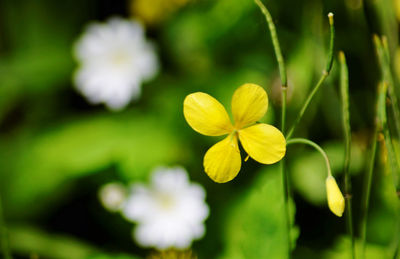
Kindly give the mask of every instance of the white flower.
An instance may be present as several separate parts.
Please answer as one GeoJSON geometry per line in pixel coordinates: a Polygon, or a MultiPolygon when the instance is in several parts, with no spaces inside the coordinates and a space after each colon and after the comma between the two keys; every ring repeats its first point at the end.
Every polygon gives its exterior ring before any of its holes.
{"type": "Polygon", "coordinates": [[[146,247],[154,247],[160,249],[164,249],[172,247],[181,249],[189,247],[194,239],[198,239],[202,237],[205,231],[204,222],[210,212],[205,201],[205,190],[198,184],[190,183],[186,171],[180,167],[174,168],[159,168],[154,171],[150,186],[146,186],[139,184],[132,185],[131,192],[122,209],[123,215],[128,219],[138,224],[134,231],[134,236],[139,245],[146,247]]]}
{"type": "Polygon", "coordinates": [[[114,212],[118,211],[125,200],[126,196],[126,190],[124,186],[120,183],[109,183],[101,187],[99,191],[99,197],[100,201],[104,207],[110,211],[114,212]]]}
{"type": "Polygon", "coordinates": [[[104,103],[109,108],[113,110],[118,110],[123,108],[129,103],[131,99],[137,99],[141,93],[141,86],[142,82],[150,79],[155,76],[158,69],[158,60],[153,45],[146,40],[143,26],[138,22],[115,17],[110,19],[105,23],[93,23],[89,25],[84,33],[75,45],[75,56],[80,65],[76,72],[74,80],[78,91],[87,98],[89,102],[93,104],[104,103]]]}

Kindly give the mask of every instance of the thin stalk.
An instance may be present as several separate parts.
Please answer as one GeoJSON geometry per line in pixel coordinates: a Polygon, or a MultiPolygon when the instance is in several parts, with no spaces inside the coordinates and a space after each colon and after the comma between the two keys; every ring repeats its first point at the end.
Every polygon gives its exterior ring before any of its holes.
{"type": "Polygon", "coordinates": [[[375,126],[372,141],[371,153],[371,157],[368,165],[366,178],[364,184],[362,201],[361,202],[360,232],[361,244],[361,258],[365,258],[366,237],[367,227],[367,223],[371,186],[375,161],[377,141],[378,135],[381,130],[382,130],[382,126],[380,122],[379,115],[381,112],[380,103],[385,102],[386,95],[386,91],[387,87],[384,86],[387,84],[380,84],[378,90],[378,94],[376,107],[376,111],[375,126]]]}
{"type": "Polygon", "coordinates": [[[333,54],[334,48],[335,32],[333,14],[334,13],[329,13],[328,15],[330,27],[330,42],[327,62],[326,67],[323,72],[319,80],[307,98],[300,111],[295,120],[295,121],[292,126],[289,130],[286,136],[287,139],[290,139],[295,129],[299,123],[314,96],[328,76],[332,68],[333,62],[333,54]]]}
{"type": "Polygon", "coordinates": [[[332,176],[330,163],[329,160],[329,159],[326,153],[319,145],[312,141],[307,139],[301,138],[294,138],[287,140],[286,144],[288,145],[286,146],[293,144],[303,144],[308,145],[312,147],[318,151],[323,157],[324,158],[327,169],[327,172],[328,176],[332,176]]]}
{"type": "Polygon", "coordinates": [[[387,126],[386,122],[386,118],[385,117],[385,121],[381,120],[383,135],[384,133],[384,141],[386,148],[388,156],[389,163],[395,189],[396,189],[397,192],[399,187],[398,179],[396,178],[399,173],[399,166],[398,162],[396,158],[395,150],[392,143],[392,139],[387,126]]]}
{"type": "Polygon", "coordinates": [[[351,128],[350,123],[349,100],[349,91],[348,74],[348,70],[346,60],[344,53],[341,51],[339,52],[340,72],[340,89],[342,105],[342,123],[345,141],[345,156],[343,168],[344,176],[344,187],[346,203],[346,219],[347,231],[351,238],[351,250],[352,258],[355,259],[356,258],[355,251],[355,240],[353,230],[352,207],[351,196],[351,184],[349,172],[350,161],[351,151],[351,128]]]}
{"type": "Polygon", "coordinates": [[[374,166],[376,151],[378,131],[376,128],[372,139],[371,155],[367,171],[367,176],[364,183],[364,187],[361,212],[360,223],[360,228],[361,248],[361,258],[365,258],[366,235],[367,225],[367,220],[369,204],[370,192],[374,166]]]}
{"type": "MultiPolygon", "coordinates": [[[[397,158],[396,151],[393,147],[392,140],[389,128],[387,124],[387,117],[386,106],[381,108],[385,110],[382,114],[384,116],[383,121],[383,128],[386,135],[384,139],[389,139],[386,141],[390,141],[391,149],[392,165],[395,165],[395,170],[392,170],[393,174],[394,182],[398,198],[400,199],[400,167],[399,162],[397,158]]],[[[397,97],[395,92],[394,83],[390,66],[391,61],[387,39],[385,36],[382,36],[382,44],[388,65],[387,64],[388,75],[390,78],[390,82],[392,82],[392,87],[388,86],[389,92],[389,96],[391,100],[395,100],[395,105],[392,101],[392,107],[395,118],[395,124],[397,129],[400,129],[400,123],[399,119],[400,117],[398,109],[394,110],[398,105],[397,97]]],[[[400,131],[397,133],[400,134],[400,131]]],[[[400,135],[397,136],[400,137],[400,135]]]]}
{"type": "Polygon", "coordinates": [[[376,49],[381,67],[382,72],[384,80],[387,82],[389,95],[391,102],[391,106],[395,119],[395,124],[397,135],[400,138],[400,113],[399,109],[398,100],[394,87],[394,82],[390,66],[390,57],[388,47],[384,37],[383,44],[381,40],[377,35],[373,35],[373,39],[376,49]]]}
{"type": "Polygon", "coordinates": [[[278,38],[271,14],[270,13],[264,4],[259,0],[255,0],[255,3],[258,5],[265,17],[269,28],[272,41],[279,68],[280,75],[282,86],[287,86],[287,78],[285,65],[284,60],[282,55],[278,38]]]}
{"type": "MultiPolygon", "coordinates": [[[[390,65],[390,56],[387,38],[383,35],[380,41],[379,36],[375,35],[373,37],[381,67],[384,80],[383,91],[386,91],[387,87],[391,103],[391,107],[393,111],[395,125],[398,137],[400,137],[400,120],[399,122],[400,115],[398,103],[392,72],[390,65]]],[[[384,141],[388,156],[390,168],[397,197],[400,199],[400,166],[397,158],[396,151],[393,146],[391,135],[387,124],[386,99],[386,93],[379,103],[379,113],[378,115],[384,136],[384,141]]],[[[393,258],[400,258],[399,245],[400,247],[400,212],[397,212],[397,226],[393,242],[393,258]]]]}
{"type": "MultiPolygon", "coordinates": [[[[282,113],[281,114],[281,130],[284,135],[285,133],[286,110],[287,90],[287,77],[285,63],[282,55],[280,46],[274,23],[272,17],[270,13],[264,4],[259,0],[255,0],[255,2],[259,7],[266,19],[268,25],[273,46],[279,69],[281,82],[282,113]]],[[[288,175],[285,169],[285,157],[280,162],[280,168],[282,180],[285,216],[286,233],[287,253],[287,258],[290,259],[291,257],[291,222],[292,222],[289,209],[290,192],[288,175]]]]}
{"type": "Polygon", "coordinates": [[[0,235],[1,249],[3,254],[3,258],[6,259],[12,259],[12,258],[8,241],[7,231],[4,218],[2,205],[1,196],[0,197],[0,235]]]}
{"type": "Polygon", "coordinates": [[[282,105],[281,122],[281,130],[283,134],[285,134],[285,130],[286,112],[287,94],[287,87],[283,87],[281,88],[282,100],[282,105]]]}
{"type": "MultiPolygon", "coordinates": [[[[384,136],[384,141],[388,156],[389,163],[395,189],[397,196],[398,194],[398,190],[399,186],[398,179],[395,178],[399,173],[400,168],[397,160],[391,137],[387,123],[386,99],[387,85],[385,82],[382,86],[382,91],[385,95],[382,94],[378,102],[379,108],[378,106],[379,111],[378,114],[379,124],[382,129],[384,136]]],[[[395,231],[394,230],[395,235],[393,241],[393,254],[395,259],[399,252],[400,235],[400,231],[395,231]]],[[[400,209],[397,213],[396,228],[399,230],[400,226],[400,209]]]]}
{"type": "Polygon", "coordinates": [[[280,168],[282,180],[283,193],[284,203],[285,219],[286,237],[285,235],[287,246],[287,258],[291,258],[291,252],[292,248],[291,243],[291,220],[289,208],[289,195],[288,184],[288,180],[285,168],[285,162],[283,158],[280,162],[280,168]]]}
{"type": "MultiPolygon", "coordinates": [[[[280,167],[282,180],[284,201],[285,206],[284,207],[286,217],[286,221],[285,222],[287,235],[286,236],[286,240],[288,248],[288,258],[291,258],[291,249],[292,251],[291,242],[291,226],[292,222],[291,217],[289,205],[290,195],[290,189],[288,175],[286,170],[285,169],[285,158],[283,158],[280,162],[280,167]]],[[[281,128],[283,135],[285,131],[286,111],[287,87],[283,86],[282,87],[282,103],[281,124],[281,128]]]]}

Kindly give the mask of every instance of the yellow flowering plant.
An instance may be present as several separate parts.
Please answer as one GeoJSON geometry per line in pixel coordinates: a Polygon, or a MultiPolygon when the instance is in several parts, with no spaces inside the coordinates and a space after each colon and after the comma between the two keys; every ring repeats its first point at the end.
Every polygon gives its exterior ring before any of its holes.
{"type": "MultiPolygon", "coordinates": [[[[235,178],[241,169],[241,158],[239,146],[239,141],[249,157],[262,164],[273,164],[283,159],[286,152],[286,146],[292,144],[303,144],[311,146],[321,153],[325,160],[327,168],[328,176],[325,183],[327,194],[328,207],[336,216],[341,217],[345,209],[345,203],[351,200],[345,201],[344,197],[332,174],[328,157],[324,150],[317,144],[310,140],[303,138],[291,138],[294,131],[316,93],[321,87],[331,71],[333,63],[334,32],[333,13],[328,14],[330,29],[330,44],[327,64],[318,82],[308,96],[291,127],[285,137],[287,79],[285,66],[273,20],[268,10],[260,0],[255,0],[267,20],[278,65],[281,79],[282,104],[281,131],[271,125],[256,122],[266,113],[268,106],[268,96],[264,89],[260,86],[248,83],[241,86],[234,92],[231,103],[232,112],[234,123],[232,123],[223,105],[210,95],[200,92],[190,94],[185,98],[183,108],[185,120],[193,129],[201,134],[209,136],[218,136],[227,135],[224,139],[215,144],[206,152],[203,162],[204,170],[213,181],[220,183],[225,183],[235,178]]],[[[343,56],[341,60],[341,90],[343,113],[343,127],[346,134],[346,158],[348,161],[350,154],[349,138],[350,130],[348,108],[348,90],[347,69],[343,56]]],[[[287,257],[291,258],[292,243],[290,231],[293,220],[289,214],[289,207],[290,193],[288,182],[288,178],[283,161],[280,167],[282,176],[283,192],[285,209],[287,257]]],[[[346,173],[346,195],[349,191],[348,170],[348,163],[344,165],[346,173]]],[[[353,241],[351,212],[347,218],[350,230],[350,234],[353,241]]],[[[354,253],[354,245],[351,249],[354,253]]],[[[350,205],[348,211],[352,209],[350,205]]]]}
{"type": "MultiPolygon", "coordinates": [[[[325,158],[328,167],[327,192],[329,207],[335,215],[341,216],[344,210],[343,196],[330,171],[329,161],[324,151],[315,143],[306,139],[291,139],[294,130],[303,116],[312,99],[330,73],[333,62],[334,28],[333,21],[333,13],[328,14],[331,32],[330,45],[327,65],[318,82],[308,97],[285,138],[282,132],[274,126],[256,122],[266,113],[268,106],[268,96],[264,89],[259,85],[248,83],[241,86],[236,90],[232,98],[231,105],[234,123],[232,123],[223,105],[210,95],[200,92],[189,94],[184,101],[184,116],[187,122],[193,129],[201,134],[209,136],[216,136],[229,135],[214,145],[206,152],[203,162],[204,170],[213,181],[223,183],[230,181],[236,177],[241,167],[241,158],[239,146],[239,141],[249,157],[262,164],[272,164],[278,162],[285,156],[287,144],[300,143],[310,145],[318,150],[325,158]],[[337,200],[341,206],[332,206],[337,200]],[[333,179],[336,185],[332,184],[333,179]]],[[[286,71],[277,36],[274,23],[268,10],[260,0],[254,0],[265,16],[270,29],[273,44],[279,67],[282,85],[282,131],[285,132],[287,82],[286,71]]],[[[289,196],[286,171],[281,165],[281,172],[283,176],[283,182],[285,193],[285,202],[287,207],[289,196]]],[[[344,117],[344,124],[348,123],[348,116],[344,117]]],[[[342,85],[346,85],[345,78],[342,85]]],[[[344,131],[348,131],[347,125],[344,131]]]]}
{"type": "Polygon", "coordinates": [[[285,138],[280,130],[271,125],[260,123],[255,123],[266,113],[268,106],[268,96],[264,89],[259,85],[247,83],[241,86],[236,90],[232,98],[231,107],[234,120],[233,125],[225,109],[220,102],[208,94],[200,92],[189,94],[184,101],[184,116],[189,125],[196,131],[204,135],[211,136],[219,136],[228,134],[228,136],[214,145],[206,152],[203,163],[205,171],[212,180],[219,183],[224,183],[234,179],[239,172],[241,167],[241,157],[238,143],[239,141],[248,155],[256,161],[263,164],[272,164],[281,160],[285,154],[286,150],[286,145],[285,138]]]}

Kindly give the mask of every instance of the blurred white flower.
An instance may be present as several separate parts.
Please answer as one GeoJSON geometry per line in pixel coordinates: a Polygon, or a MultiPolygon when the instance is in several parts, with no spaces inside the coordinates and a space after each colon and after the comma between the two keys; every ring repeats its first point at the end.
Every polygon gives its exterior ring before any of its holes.
{"type": "Polygon", "coordinates": [[[141,86],[142,82],[150,79],[157,73],[159,65],[158,60],[153,45],[146,40],[143,26],[138,22],[115,17],[110,19],[105,23],[93,23],[88,26],[83,34],[76,44],[74,50],[76,59],[79,63],[79,67],[75,74],[75,83],[79,92],[87,98],[90,103],[94,104],[103,103],[112,110],[119,110],[123,108],[133,99],[137,99],[141,93],[141,86]]]}
{"type": "Polygon", "coordinates": [[[125,203],[122,209],[123,215],[128,219],[138,224],[134,231],[134,236],[139,245],[146,247],[154,247],[158,249],[164,249],[172,247],[181,249],[189,247],[194,239],[198,239],[202,237],[205,231],[204,220],[208,217],[209,211],[207,204],[205,202],[205,190],[198,184],[190,183],[186,171],[180,167],[172,168],[158,168],[153,172],[152,179],[150,186],[146,186],[139,184],[134,184],[131,188],[130,194],[125,203]]]}
{"type": "Polygon", "coordinates": [[[124,186],[120,183],[109,183],[101,187],[99,191],[99,198],[103,206],[110,211],[114,212],[120,210],[122,205],[125,200],[126,196],[126,190],[124,186]]]}

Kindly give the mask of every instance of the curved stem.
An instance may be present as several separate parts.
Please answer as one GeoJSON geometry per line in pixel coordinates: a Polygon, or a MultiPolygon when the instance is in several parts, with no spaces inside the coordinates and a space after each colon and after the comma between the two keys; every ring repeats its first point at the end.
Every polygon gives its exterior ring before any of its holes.
{"type": "Polygon", "coordinates": [[[332,67],[333,61],[333,53],[334,47],[335,31],[334,24],[333,15],[334,14],[330,13],[328,15],[330,27],[330,43],[328,55],[327,65],[315,87],[313,89],[307,98],[300,111],[296,118],[296,119],[292,126],[289,130],[286,136],[287,139],[290,139],[295,129],[299,123],[314,96],[330,73],[332,67]]]}
{"type": "Polygon", "coordinates": [[[326,153],[319,145],[312,141],[307,139],[301,138],[293,138],[286,141],[287,146],[293,144],[305,144],[310,146],[314,148],[318,151],[320,152],[324,159],[326,164],[328,176],[332,176],[330,163],[329,160],[329,159],[326,153]]]}

